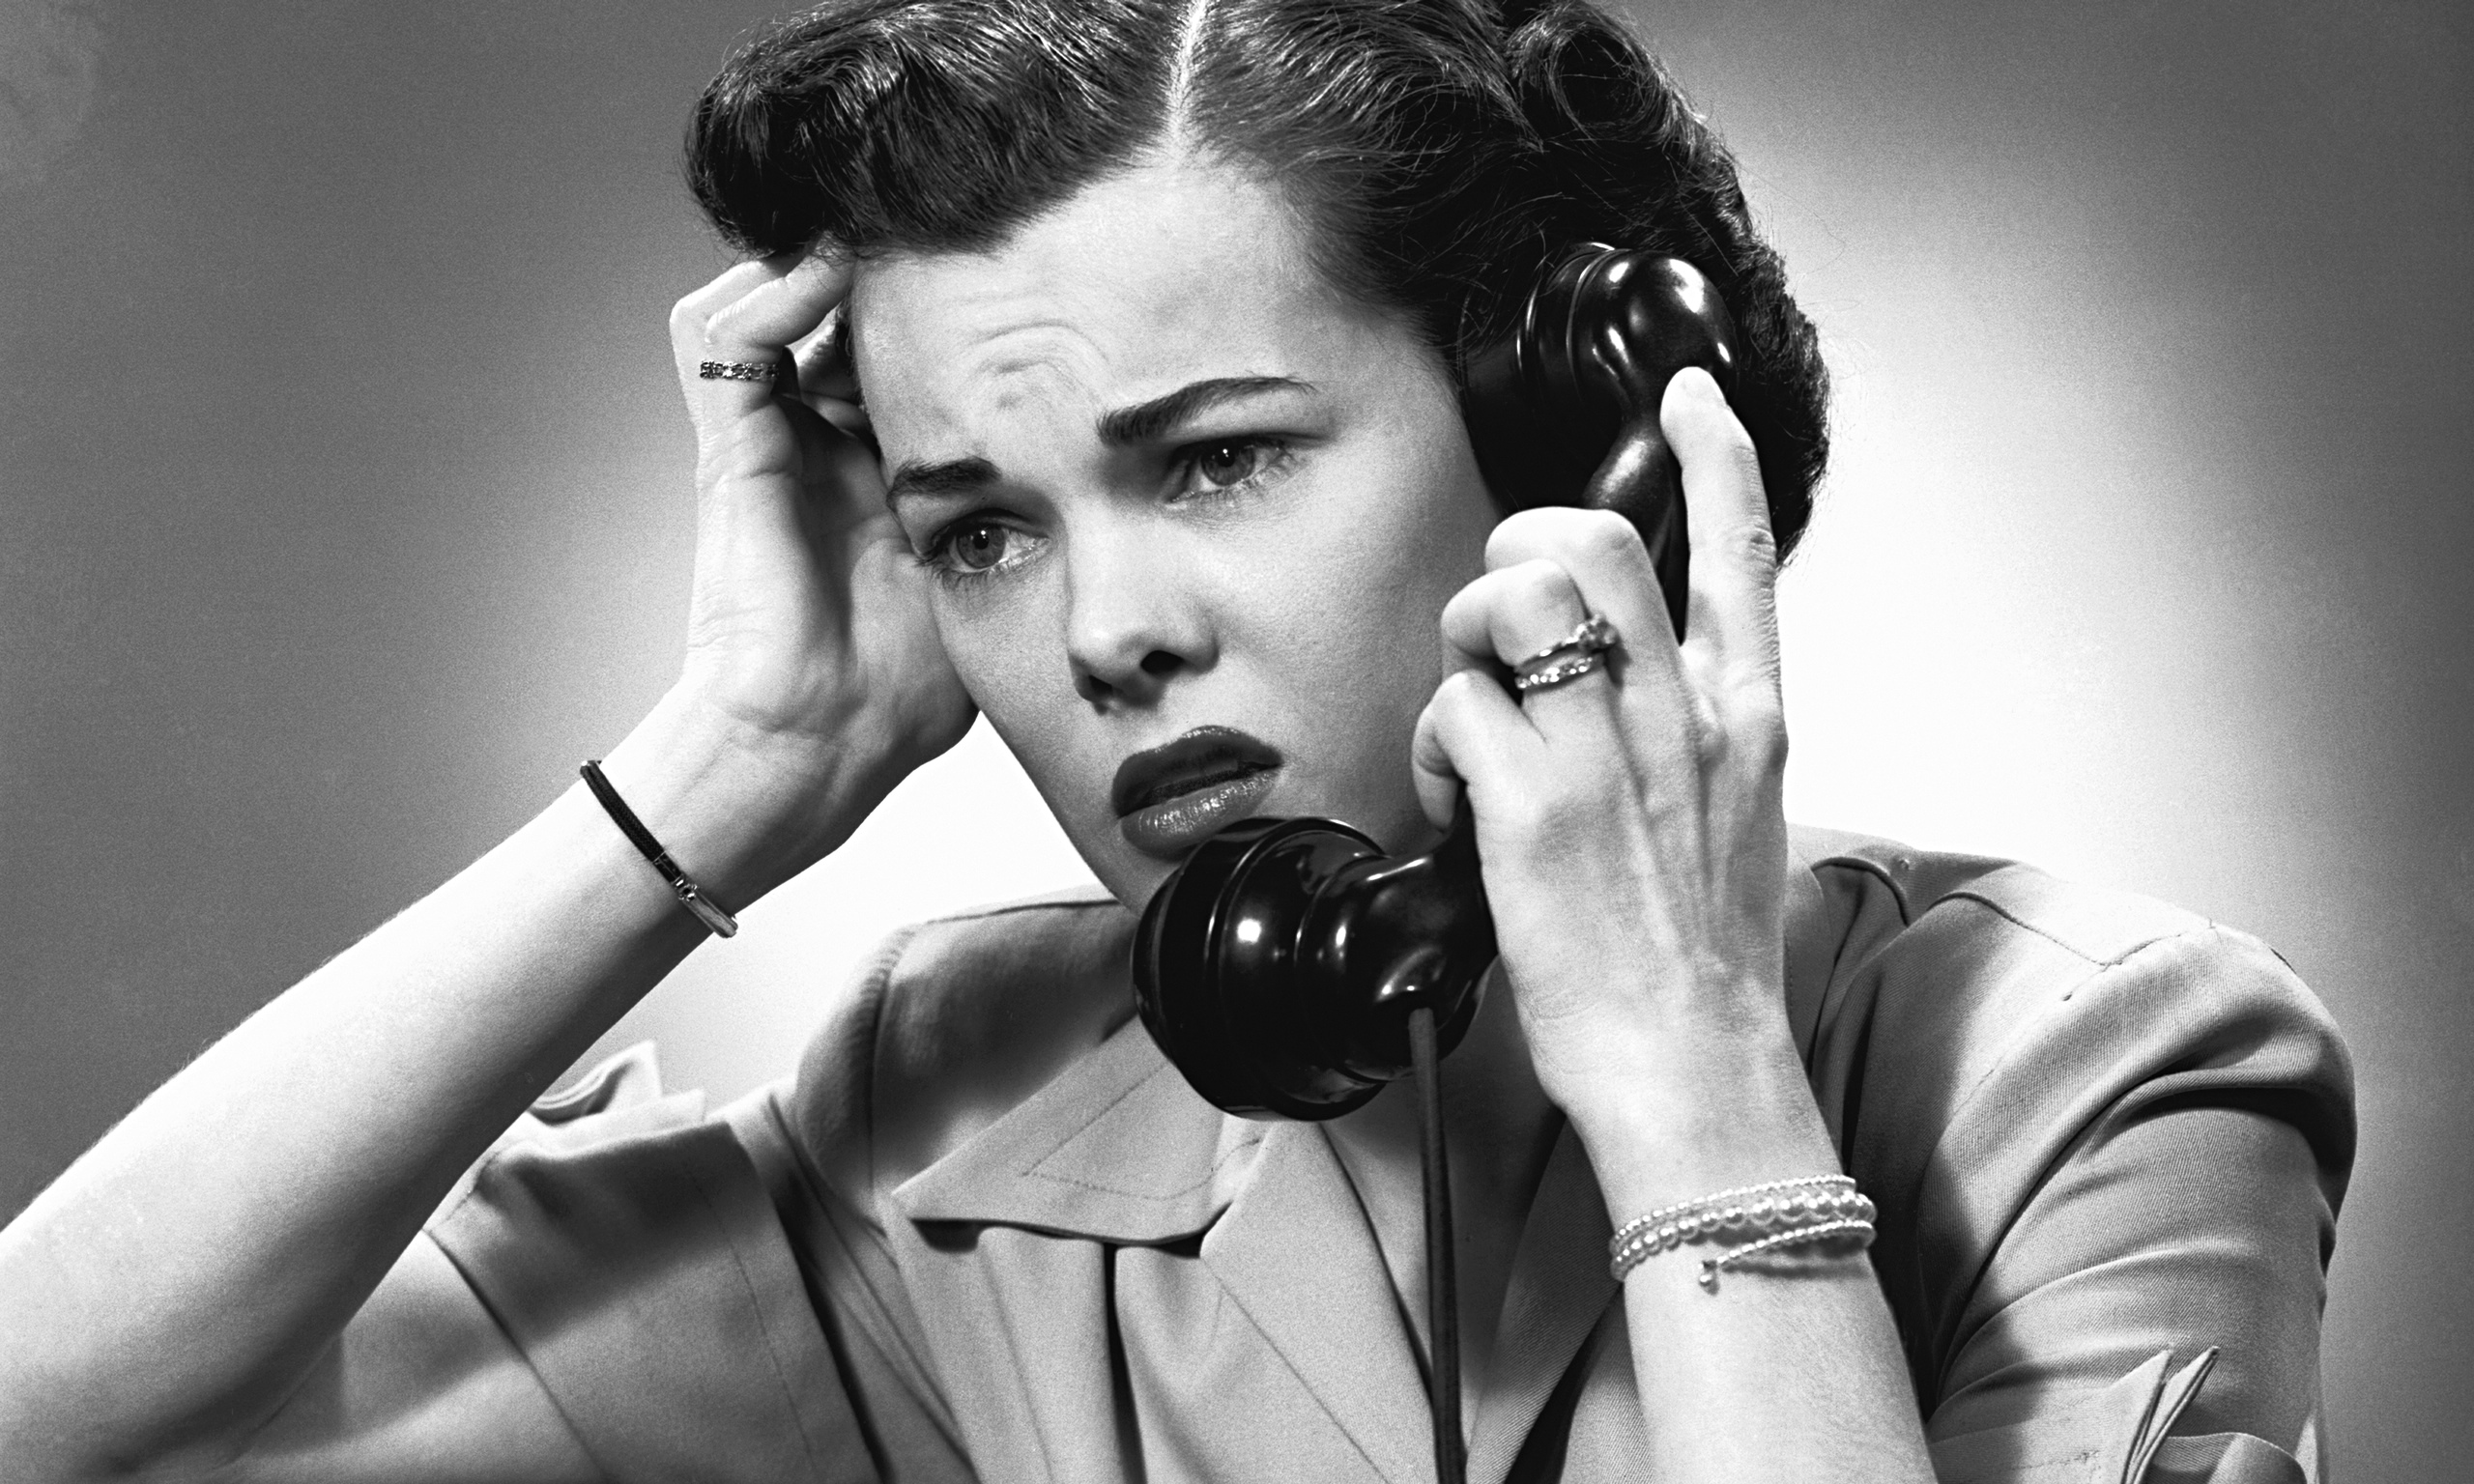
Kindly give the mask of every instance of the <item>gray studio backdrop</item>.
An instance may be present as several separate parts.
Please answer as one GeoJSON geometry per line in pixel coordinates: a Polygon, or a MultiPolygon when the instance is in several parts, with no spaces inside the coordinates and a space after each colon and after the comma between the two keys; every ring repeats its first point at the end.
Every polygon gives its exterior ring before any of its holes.
{"type": "MultiPolygon", "coordinates": [[[[2350,1034],[2362,1074],[2363,1157],[2336,1253],[2326,1359],[2335,1446],[2351,1479],[2437,1478],[2467,1406],[2470,997],[2474,944],[2468,455],[2469,33],[2463,9],[2437,3],[2071,5],[1753,0],[1644,10],[1654,39],[1738,147],[1839,372],[1840,458],[1820,525],[1785,589],[1798,816],[2007,854],[2179,901],[2269,937],[2320,991],[2350,1034]]],[[[14,1212],[153,1084],[286,984],[494,842],[627,728],[673,671],[689,555],[688,443],[668,380],[663,311],[725,261],[685,206],[675,160],[686,102],[760,3],[0,2],[0,1214],[14,1212]]],[[[1077,864],[985,732],[909,785],[842,856],[756,910],[741,940],[703,951],[611,1040],[658,1037],[674,1081],[729,1095],[783,1072],[843,968],[902,917],[1075,879],[1077,864]]]]}

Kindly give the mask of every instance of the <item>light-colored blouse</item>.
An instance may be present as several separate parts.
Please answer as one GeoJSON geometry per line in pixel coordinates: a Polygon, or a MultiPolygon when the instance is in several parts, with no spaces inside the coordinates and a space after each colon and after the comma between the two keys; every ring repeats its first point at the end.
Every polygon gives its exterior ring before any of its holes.
{"type": "MultiPolygon", "coordinates": [[[[796,1077],[707,1116],[695,1096],[659,1097],[644,1056],[623,1057],[526,1119],[476,1166],[348,1331],[339,1366],[405,1335],[484,1327],[428,1417],[485,1457],[493,1428],[548,1416],[609,1480],[1150,1481],[1427,1481],[1432,1458],[1418,1350],[1353,1187],[1318,1126],[1228,1118],[1196,1098],[1130,1018],[1027,1096],[992,1098],[964,1070],[1092,976],[1124,977],[1131,915],[1096,897],[992,909],[897,935],[824,1026],[796,1077]]],[[[2021,866],[1798,829],[1790,888],[1788,990],[1793,1030],[1845,1166],[1881,1209],[1871,1259],[1897,1321],[1937,1470],[1944,1480],[2274,1482],[2322,1477],[2316,1360],[2324,1269],[2353,1146],[2350,1070],[2325,1012],[2271,951],[2245,935],[2152,901],[2068,885],[2021,866]]],[[[1605,1264],[1609,1220],[1584,1154],[1568,1128],[1553,1152],[1519,1241],[1486,1390],[1469,1422],[1472,1483],[1648,1478],[1625,1310],[1605,1264]]],[[[346,1408],[312,1452],[338,1473],[385,1473],[387,1449],[414,1446],[376,1414],[357,1429],[346,1408]]]]}

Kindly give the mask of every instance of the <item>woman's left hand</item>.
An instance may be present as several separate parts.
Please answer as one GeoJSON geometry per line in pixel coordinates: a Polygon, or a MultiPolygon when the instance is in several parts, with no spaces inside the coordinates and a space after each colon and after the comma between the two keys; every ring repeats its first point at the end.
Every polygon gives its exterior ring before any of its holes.
{"type": "MultiPolygon", "coordinates": [[[[1588,1133],[1601,1114],[1637,1128],[1642,1118],[1691,1142],[1761,1103],[1802,1098],[1802,1124],[1817,1128],[1787,1028],[1783,995],[1782,904],[1787,854],[1781,797],[1786,748],[1773,596],[1776,562],[1757,460],[1748,437],[1707,374],[1689,369],[1673,378],[1662,400],[1661,425],[1682,465],[1691,547],[1688,637],[1679,647],[1643,541],[1627,521],[1609,512],[1545,507],[1504,520],[1487,544],[1487,573],[1458,593],[1442,615],[1449,674],[1422,718],[1414,746],[1419,786],[1429,817],[1446,820],[1464,783],[1471,797],[1504,968],[1543,1090],[1588,1133]],[[1566,639],[1592,613],[1611,621],[1621,639],[1595,672],[1515,697],[1500,677],[1506,668],[1566,639]]],[[[1803,1147],[1809,1129],[1773,1127],[1759,1159],[1775,1160],[1777,1133],[1803,1147]]]]}

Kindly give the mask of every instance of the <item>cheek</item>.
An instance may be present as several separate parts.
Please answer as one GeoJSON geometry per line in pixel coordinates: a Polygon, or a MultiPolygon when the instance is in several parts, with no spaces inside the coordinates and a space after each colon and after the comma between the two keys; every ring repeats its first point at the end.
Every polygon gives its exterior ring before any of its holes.
{"type": "Polygon", "coordinates": [[[1056,651],[1057,625],[1041,584],[1033,580],[994,602],[972,594],[939,592],[934,604],[935,623],[945,651],[967,694],[1000,732],[1023,732],[1030,714],[1043,703],[1055,704],[1051,692],[1061,692],[1066,700],[1073,699],[1062,655],[1056,651]]]}
{"type": "Polygon", "coordinates": [[[1062,646],[1063,618],[1055,586],[1043,572],[992,602],[972,595],[939,592],[934,609],[940,639],[959,678],[992,728],[1003,739],[1069,835],[1080,845],[1089,832],[1113,827],[1113,818],[1094,812],[1094,800],[1103,801],[1116,759],[1091,723],[1089,704],[1075,692],[1071,666],[1062,646]]]}
{"type": "Polygon", "coordinates": [[[1412,839],[1424,827],[1407,760],[1414,726],[1443,673],[1440,613],[1453,595],[1483,572],[1484,545],[1498,518],[1462,439],[1433,438],[1381,447],[1334,475],[1311,529],[1292,529],[1260,551],[1253,589],[1242,607],[1249,622],[1232,646],[1247,653],[1313,756],[1332,804],[1386,841],[1412,839]]]}
{"type": "Polygon", "coordinates": [[[1497,517],[1463,441],[1437,437],[1378,447],[1362,467],[1345,472],[1351,499],[1331,502],[1335,517],[1319,541],[1304,542],[1304,580],[1319,589],[1324,642],[1345,648],[1386,672],[1415,672],[1430,692],[1440,667],[1439,616],[1450,596],[1482,573],[1485,543],[1497,517]]]}

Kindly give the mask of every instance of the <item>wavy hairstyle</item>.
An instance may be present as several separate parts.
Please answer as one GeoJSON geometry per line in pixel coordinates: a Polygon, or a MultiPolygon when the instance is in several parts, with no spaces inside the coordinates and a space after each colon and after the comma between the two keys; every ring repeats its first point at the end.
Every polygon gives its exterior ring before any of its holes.
{"type": "Polygon", "coordinates": [[[1782,263],[1753,227],[1731,156],[1641,43],[1588,0],[1491,5],[1482,0],[832,0],[761,33],[731,59],[697,103],[688,138],[687,174],[699,204],[734,246],[764,255],[832,245],[850,252],[984,250],[1086,185],[1163,146],[1194,150],[1262,171],[1299,211],[1317,268],[1341,291],[1400,315],[1458,373],[1507,332],[1532,280],[1569,245],[1594,239],[1686,258],[1718,285],[1749,344],[1734,403],[1757,448],[1781,555],[1800,537],[1827,455],[1826,379],[1814,330],[1788,295],[1782,263]]]}

